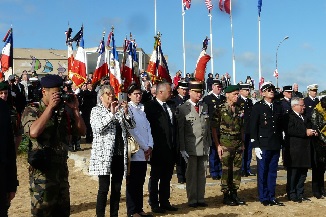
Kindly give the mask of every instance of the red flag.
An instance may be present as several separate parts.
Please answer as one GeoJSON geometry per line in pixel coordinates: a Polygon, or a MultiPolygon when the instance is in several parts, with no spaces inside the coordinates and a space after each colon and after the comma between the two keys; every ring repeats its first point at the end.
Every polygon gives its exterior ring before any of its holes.
{"type": "Polygon", "coordinates": [[[107,76],[109,72],[108,67],[106,55],[106,51],[104,43],[104,37],[103,40],[102,39],[98,49],[99,56],[98,57],[96,68],[94,72],[92,82],[93,84],[100,80],[102,77],[107,76]]]}
{"type": "Polygon", "coordinates": [[[159,79],[160,80],[165,80],[167,82],[172,83],[172,81],[171,77],[169,73],[169,71],[166,60],[163,54],[161,47],[161,45],[159,45],[157,51],[158,49],[157,62],[158,62],[157,69],[157,76],[159,79]]]}
{"type": "Polygon", "coordinates": [[[276,68],[273,74],[274,77],[277,78],[278,78],[279,74],[277,69],[276,68]]]}
{"type": "Polygon", "coordinates": [[[205,0],[205,3],[207,8],[210,14],[210,10],[211,11],[213,7],[212,2],[211,0],[205,0]]]}
{"type": "Polygon", "coordinates": [[[225,11],[226,13],[230,14],[231,10],[231,0],[219,0],[219,7],[221,11],[225,11]]]}
{"type": "MultiPolygon", "coordinates": [[[[110,41],[112,40],[112,49],[111,51],[109,64],[110,70],[110,84],[114,89],[116,96],[121,92],[121,87],[122,83],[121,74],[119,63],[118,53],[116,50],[116,48],[114,36],[113,32],[110,33],[111,36],[110,41]]],[[[109,43],[108,41],[107,43],[109,43]]],[[[108,39],[109,41],[109,38],[108,39]]]]}
{"type": "Polygon", "coordinates": [[[205,50],[202,50],[198,59],[194,75],[194,78],[199,81],[203,81],[205,80],[205,76],[206,68],[207,63],[211,58],[206,52],[205,50]]]}
{"type": "Polygon", "coordinates": [[[3,40],[4,40],[5,44],[2,50],[1,59],[0,72],[4,72],[8,70],[9,68],[13,66],[13,38],[12,27],[7,33],[3,40]]]}
{"type": "Polygon", "coordinates": [[[189,10],[191,5],[191,0],[183,0],[183,6],[184,10],[189,10]]]}

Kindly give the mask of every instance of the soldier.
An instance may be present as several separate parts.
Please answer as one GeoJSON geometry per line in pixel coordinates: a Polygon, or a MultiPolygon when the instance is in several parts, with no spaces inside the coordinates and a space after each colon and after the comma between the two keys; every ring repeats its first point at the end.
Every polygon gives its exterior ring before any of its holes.
{"type": "Polygon", "coordinates": [[[76,129],[79,135],[86,135],[86,127],[84,122],[80,115],[78,107],[78,101],[76,97],[70,102],[62,102],[60,94],[60,88],[62,85],[62,80],[60,76],[56,75],[47,75],[41,79],[42,91],[43,97],[39,103],[32,103],[25,108],[22,118],[24,132],[30,141],[28,156],[30,182],[31,210],[32,216],[70,216],[70,202],[68,176],[68,166],[67,166],[69,135],[72,129],[76,129]],[[74,122],[70,123],[69,116],[64,108],[64,104],[73,110],[74,122]]]}
{"type": "Polygon", "coordinates": [[[252,145],[255,149],[257,160],[257,179],[259,198],[260,202],[265,206],[271,206],[273,205],[284,206],[284,204],[276,200],[275,193],[277,173],[278,163],[280,155],[280,150],[283,142],[282,133],[283,129],[282,120],[282,105],[278,102],[274,102],[274,98],[275,86],[270,82],[264,82],[260,89],[262,93],[263,99],[255,104],[252,110],[250,122],[250,133],[252,145]]]}
{"type": "Polygon", "coordinates": [[[224,195],[223,203],[232,206],[243,205],[246,203],[237,197],[237,191],[239,188],[241,180],[241,160],[243,149],[242,133],[243,119],[242,121],[243,113],[240,107],[236,105],[239,93],[239,85],[230,85],[225,89],[226,97],[226,102],[220,105],[218,109],[215,110],[211,119],[212,133],[215,145],[216,145],[218,154],[222,162],[222,167],[223,171],[221,181],[221,190],[224,195]],[[217,132],[220,132],[220,139],[218,136],[217,132]]]}
{"type": "Polygon", "coordinates": [[[283,89],[283,96],[284,96],[282,100],[281,99],[283,115],[286,114],[288,114],[291,110],[291,105],[292,91],[293,93],[292,86],[290,85],[286,86],[284,86],[283,89]]]}
{"type": "MultiPolygon", "coordinates": [[[[174,103],[176,108],[181,105],[189,99],[188,86],[188,82],[183,81],[179,81],[176,89],[178,93],[179,94],[175,96],[171,99],[174,103]]],[[[178,155],[177,159],[176,166],[177,173],[178,183],[183,184],[186,182],[186,176],[185,178],[186,168],[187,165],[184,159],[179,152],[178,155]]],[[[180,151],[180,146],[179,142],[177,142],[178,146],[178,151],[180,151]]]]}
{"type": "Polygon", "coordinates": [[[243,120],[244,126],[243,124],[244,136],[244,150],[242,158],[242,165],[241,169],[242,173],[242,176],[248,177],[249,176],[255,176],[255,174],[251,172],[250,163],[251,165],[252,153],[252,146],[250,140],[250,118],[251,112],[253,105],[252,100],[248,98],[250,90],[250,85],[248,84],[241,84],[240,87],[239,98],[238,96],[237,104],[244,113],[243,120]]]}
{"type": "Polygon", "coordinates": [[[317,84],[312,84],[308,86],[307,87],[308,91],[308,95],[305,99],[304,97],[305,111],[305,113],[304,113],[309,120],[311,118],[311,114],[316,105],[319,103],[319,100],[317,96],[318,86],[317,84]]]}
{"type": "Polygon", "coordinates": [[[209,122],[208,109],[207,105],[199,100],[201,99],[204,88],[203,83],[198,81],[191,81],[189,84],[189,91],[190,99],[178,107],[177,115],[178,127],[178,141],[180,145],[180,151],[186,163],[188,163],[186,173],[186,178],[187,182],[186,186],[188,201],[188,205],[191,207],[198,207],[196,206],[206,207],[207,205],[204,198],[206,181],[205,172],[205,166],[206,164],[209,146],[211,145],[211,139],[209,122]]]}
{"type": "MultiPolygon", "coordinates": [[[[212,89],[212,93],[204,97],[203,101],[207,104],[208,108],[209,115],[211,118],[213,114],[220,104],[224,103],[226,99],[224,98],[226,97],[221,94],[222,89],[222,85],[220,80],[216,79],[213,80],[212,89]]],[[[221,179],[222,173],[222,168],[220,159],[217,153],[216,146],[213,140],[211,141],[213,142],[210,147],[209,160],[209,164],[210,174],[213,180],[217,180],[221,179]]],[[[217,132],[217,133],[219,137],[219,132],[217,132]]]]}

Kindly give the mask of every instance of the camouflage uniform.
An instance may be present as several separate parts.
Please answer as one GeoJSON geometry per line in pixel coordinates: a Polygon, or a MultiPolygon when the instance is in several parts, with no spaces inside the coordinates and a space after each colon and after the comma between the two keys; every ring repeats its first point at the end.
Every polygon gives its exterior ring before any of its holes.
{"type": "Polygon", "coordinates": [[[218,107],[213,114],[211,122],[212,127],[220,130],[220,140],[221,146],[224,146],[224,152],[221,159],[222,165],[221,190],[223,193],[230,191],[238,189],[241,181],[241,172],[242,150],[242,129],[243,121],[242,117],[244,112],[237,106],[235,106],[235,111],[234,113],[226,102],[218,107]]]}
{"type": "Polygon", "coordinates": [[[30,192],[31,198],[31,210],[32,216],[57,216],[64,217],[70,215],[70,199],[69,194],[68,171],[67,163],[68,153],[68,143],[72,125],[71,120],[64,109],[60,109],[56,112],[54,112],[41,135],[36,138],[31,138],[29,133],[31,124],[40,117],[46,108],[46,106],[42,100],[38,103],[32,103],[26,107],[22,116],[22,123],[24,132],[30,140],[28,157],[29,165],[30,192]]]}

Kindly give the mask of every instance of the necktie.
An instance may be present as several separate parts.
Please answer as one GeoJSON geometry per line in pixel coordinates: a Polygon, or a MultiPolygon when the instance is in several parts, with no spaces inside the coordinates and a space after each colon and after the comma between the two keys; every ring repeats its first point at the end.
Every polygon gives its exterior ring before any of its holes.
{"type": "Polygon", "coordinates": [[[273,112],[273,104],[270,104],[270,107],[273,112]]]}
{"type": "Polygon", "coordinates": [[[199,105],[197,104],[196,103],[195,108],[196,112],[199,113],[199,105]]]}
{"type": "Polygon", "coordinates": [[[167,105],[164,101],[163,105],[164,111],[165,112],[167,116],[169,121],[171,122],[170,116],[167,108],[167,105]]]}

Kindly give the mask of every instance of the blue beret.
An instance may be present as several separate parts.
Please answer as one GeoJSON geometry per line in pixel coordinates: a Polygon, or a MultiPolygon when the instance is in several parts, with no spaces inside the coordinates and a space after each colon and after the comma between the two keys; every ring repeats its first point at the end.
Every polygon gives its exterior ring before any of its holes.
{"type": "Polygon", "coordinates": [[[239,86],[237,85],[229,85],[229,86],[225,88],[224,92],[226,93],[230,93],[235,91],[239,91],[239,86]]]}
{"type": "Polygon", "coordinates": [[[42,78],[40,82],[42,87],[44,88],[48,88],[61,87],[63,84],[63,79],[58,75],[46,75],[46,76],[42,78]]]}

